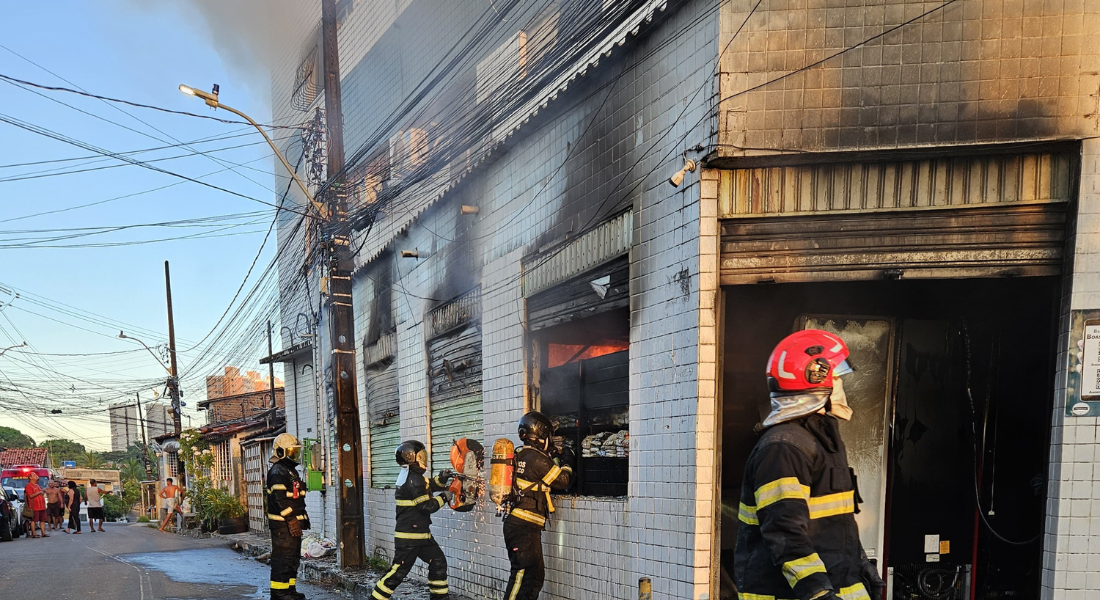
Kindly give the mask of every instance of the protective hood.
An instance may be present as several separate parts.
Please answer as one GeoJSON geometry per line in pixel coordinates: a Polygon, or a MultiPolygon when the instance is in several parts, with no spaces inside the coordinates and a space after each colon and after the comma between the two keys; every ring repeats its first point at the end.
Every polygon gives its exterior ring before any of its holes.
{"type": "Polygon", "coordinates": [[[769,427],[815,413],[825,407],[830,397],[832,389],[827,388],[819,390],[810,390],[793,394],[787,394],[771,393],[771,412],[763,421],[763,427],[769,427]]]}

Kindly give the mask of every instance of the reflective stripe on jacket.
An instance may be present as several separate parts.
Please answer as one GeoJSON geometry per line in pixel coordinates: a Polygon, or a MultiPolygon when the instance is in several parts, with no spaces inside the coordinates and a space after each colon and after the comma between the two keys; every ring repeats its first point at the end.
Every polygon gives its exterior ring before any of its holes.
{"type": "Polygon", "coordinates": [[[272,465],[268,472],[266,482],[268,517],[272,521],[281,521],[294,520],[303,521],[303,525],[308,528],[308,515],[306,509],[305,496],[306,488],[299,476],[294,462],[284,458],[272,465]]]}
{"type": "Polygon", "coordinates": [[[871,600],[861,580],[862,550],[854,517],[858,495],[835,418],[815,414],[808,417],[767,428],[746,463],[738,513],[739,525],[735,559],[736,582],[742,599],[763,600],[792,598],[808,600],[828,588],[845,600],[871,600]]]}
{"type": "Polygon", "coordinates": [[[507,518],[518,521],[541,528],[545,526],[546,518],[554,509],[550,496],[550,490],[565,490],[572,480],[572,467],[568,464],[560,466],[546,454],[534,448],[524,446],[517,449],[514,456],[513,508],[507,518]]]}
{"type": "Polygon", "coordinates": [[[441,496],[432,496],[431,493],[447,488],[438,477],[428,480],[421,474],[409,470],[404,482],[395,489],[396,508],[395,531],[395,545],[416,545],[426,543],[430,538],[431,514],[439,510],[446,500],[441,496]]]}

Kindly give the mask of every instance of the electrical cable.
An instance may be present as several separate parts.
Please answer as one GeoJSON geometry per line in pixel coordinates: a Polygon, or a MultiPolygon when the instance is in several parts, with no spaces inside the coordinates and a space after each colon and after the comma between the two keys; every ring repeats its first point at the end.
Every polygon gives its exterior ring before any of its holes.
{"type": "MultiPolygon", "coordinates": [[[[0,121],[27,131],[91,151],[100,153],[106,156],[154,171],[175,177],[232,195],[243,199],[278,208],[275,204],[185,175],[161,168],[143,161],[124,155],[106,150],[47,129],[4,114],[0,114],[0,121]]],[[[282,209],[298,212],[285,207],[282,209]]],[[[306,213],[300,213],[307,216],[311,216],[306,213]]]]}
{"type": "MultiPolygon", "coordinates": [[[[50,91],[64,92],[115,103],[123,104],[134,107],[154,110],[167,113],[205,119],[233,125],[251,125],[245,121],[227,119],[183,111],[181,111],[104,96],[69,88],[45,85],[12,77],[0,73],[0,80],[50,91]]],[[[261,124],[270,128],[288,128],[285,126],[280,126],[272,124],[261,124]]]]}
{"type": "MultiPolygon", "coordinates": [[[[966,359],[966,379],[965,386],[971,414],[971,433],[973,448],[972,458],[973,462],[973,479],[976,511],[989,532],[997,539],[1009,545],[1020,546],[1030,545],[1040,540],[1043,534],[1041,531],[1033,537],[1024,541],[1018,541],[1012,540],[1000,534],[987,519],[981,505],[980,483],[978,477],[980,452],[978,443],[977,426],[977,413],[971,387],[972,368],[971,339],[965,319],[961,323],[960,332],[964,339],[966,359]]],[[[989,385],[991,395],[993,383],[991,378],[989,385]]]]}

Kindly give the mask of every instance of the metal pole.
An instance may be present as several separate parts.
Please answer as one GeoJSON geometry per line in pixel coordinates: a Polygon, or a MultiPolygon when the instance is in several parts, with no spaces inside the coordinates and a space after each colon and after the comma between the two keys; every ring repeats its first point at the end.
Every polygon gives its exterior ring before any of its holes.
{"type": "MultiPolygon", "coordinates": [[[[269,376],[271,399],[271,409],[277,406],[275,395],[274,360],[269,363],[269,376]]],[[[272,337],[272,329],[270,320],[267,320],[268,357],[273,356],[272,337]]]]}
{"type": "Polygon", "coordinates": [[[348,232],[347,200],[343,188],[344,159],[336,0],[322,0],[322,26],[323,60],[327,145],[326,149],[330,204],[329,216],[330,234],[326,241],[329,293],[330,331],[337,417],[336,422],[337,460],[339,487],[337,514],[339,527],[338,561],[341,567],[360,566],[364,563],[364,525],[362,484],[363,478],[360,423],[356,393],[354,329],[352,309],[351,256],[348,232]]]}
{"type": "Polygon", "coordinates": [[[141,429],[143,456],[143,461],[147,480],[151,478],[151,472],[149,463],[147,439],[145,422],[143,418],[140,400],[140,392],[136,392],[137,410],[139,420],[139,425],[141,429]]]}
{"type": "Polygon", "coordinates": [[[176,346],[170,278],[169,261],[165,260],[165,273],[167,306],[171,378],[169,385],[169,389],[172,402],[172,415],[175,435],[179,436],[182,429],[180,395],[178,376],[176,346]]]}

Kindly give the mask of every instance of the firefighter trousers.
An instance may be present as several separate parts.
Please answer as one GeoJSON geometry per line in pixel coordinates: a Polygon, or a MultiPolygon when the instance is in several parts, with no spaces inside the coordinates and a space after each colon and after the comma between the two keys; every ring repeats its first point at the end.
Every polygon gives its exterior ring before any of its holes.
{"type": "Polygon", "coordinates": [[[272,545],[270,561],[271,573],[270,585],[272,598],[290,598],[295,597],[296,587],[296,577],[301,559],[301,546],[302,538],[292,536],[286,523],[270,522],[272,545]]]}
{"type": "Polygon", "coordinates": [[[505,520],[503,532],[511,568],[511,573],[505,592],[504,600],[537,600],[543,586],[545,573],[541,537],[542,529],[536,526],[517,523],[513,517],[505,520]]]}
{"type": "Polygon", "coordinates": [[[449,590],[447,582],[447,564],[445,556],[435,539],[429,539],[427,544],[402,546],[395,545],[394,558],[393,563],[385,575],[376,583],[371,597],[376,600],[389,600],[396,589],[404,580],[414,565],[418,558],[428,564],[428,579],[429,589],[432,600],[447,600],[449,590]]]}

